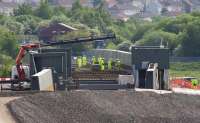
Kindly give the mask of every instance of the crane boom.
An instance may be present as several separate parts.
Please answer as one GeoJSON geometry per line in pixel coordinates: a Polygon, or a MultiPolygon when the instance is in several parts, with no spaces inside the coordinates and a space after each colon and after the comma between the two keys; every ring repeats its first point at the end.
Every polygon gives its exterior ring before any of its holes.
{"type": "Polygon", "coordinates": [[[43,46],[52,46],[66,44],[72,44],[77,43],[90,42],[99,40],[103,40],[114,39],[116,38],[114,34],[109,34],[107,35],[103,35],[98,37],[96,36],[85,37],[72,39],[73,40],[63,40],[55,42],[49,42],[46,44],[41,45],[43,46]]]}

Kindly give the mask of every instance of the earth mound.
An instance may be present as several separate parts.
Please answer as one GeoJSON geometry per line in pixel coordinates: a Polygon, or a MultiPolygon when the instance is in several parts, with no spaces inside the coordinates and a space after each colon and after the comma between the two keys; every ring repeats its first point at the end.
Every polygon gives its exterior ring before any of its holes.
{"type": "Polygon", "coordinates": [[[72,91],[70,92],[41,93],[29,95],[19,99],[13,101],[8,104],[10,110],[19,123],[192,123],[200,123],[200,96],[195,96],[179,94],[162,94],[162,95],[151,92],[120,91],[72,91]]]}

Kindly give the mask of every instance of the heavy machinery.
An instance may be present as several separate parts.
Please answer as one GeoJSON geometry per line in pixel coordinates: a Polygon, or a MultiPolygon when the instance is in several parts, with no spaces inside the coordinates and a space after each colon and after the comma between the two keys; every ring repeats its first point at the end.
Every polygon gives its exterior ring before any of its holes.
{"type": "Polygon", "coordinates": [[[107,35],[97,36],[93,36],[81,38],[78,38],[70,40],[65,40],[53,42],[43,43],[35,43],[23,45],[21,46],[18,54],[16,58],[16,64],[12,69],[12,74],[11,78],[0,78],[0,84],[11,84],[11,89],[13,90],[17,89],[21,90],[23,87],[22,85],[27,82],[30,82],[29,70],[29,66],[23,66],[22,64],[22,60],[26,54],[26,53],[30,51],[37,50],[39,48],[51,46],[55,46],[67,44],[82,43],[86,42],[90,42],[100,40],[115,39],[115,35],[113,34],[109,34],[107,35]],[[13,86],[16,85],[18,86],[13,86]]]}

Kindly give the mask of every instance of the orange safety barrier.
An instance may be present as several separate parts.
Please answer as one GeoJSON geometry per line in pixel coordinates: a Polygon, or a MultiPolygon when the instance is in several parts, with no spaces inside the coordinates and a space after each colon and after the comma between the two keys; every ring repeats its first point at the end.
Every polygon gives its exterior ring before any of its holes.
{"type": "Polygon", "coordinates": [[[196,89],[200,89],[200,85],[194,86],[191,84],[193,83],[187,80],[181,79],[172,79],[170,83],[171,83],[171,87],[173,88],[176,87],[183,88],[196,89]]]}
{"type": "Polygon", "coordinates": [[[10,78],[0,78],[0,81],[10,81],[12,79],[10,78]]]}

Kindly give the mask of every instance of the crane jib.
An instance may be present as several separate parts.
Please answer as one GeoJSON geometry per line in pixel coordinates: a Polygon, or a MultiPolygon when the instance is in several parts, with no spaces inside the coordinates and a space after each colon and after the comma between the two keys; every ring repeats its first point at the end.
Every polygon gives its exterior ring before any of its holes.
{"type": "Polygon", "coordinates": [[[79,43],[90,42],[99,40],[103,40],[114,39],[116,38],[114,34],[110,34],[108,35],[96,37],[91,36],[91,37],[84,38],[80,38],[69,40],[64,40],[53,42],[49,42],[46,44],[42,44],[43,47],[46,46],[60,45],[64,44],[68,44],[79,43]]]}

